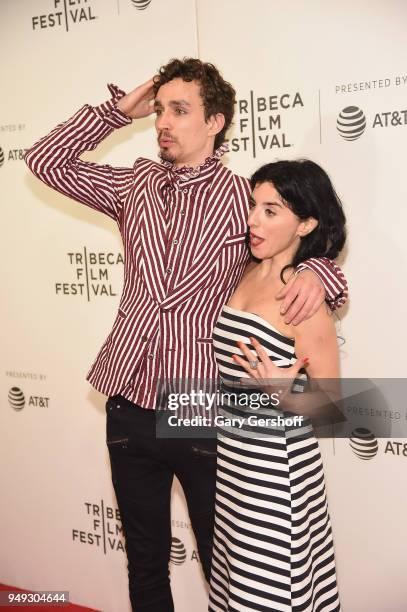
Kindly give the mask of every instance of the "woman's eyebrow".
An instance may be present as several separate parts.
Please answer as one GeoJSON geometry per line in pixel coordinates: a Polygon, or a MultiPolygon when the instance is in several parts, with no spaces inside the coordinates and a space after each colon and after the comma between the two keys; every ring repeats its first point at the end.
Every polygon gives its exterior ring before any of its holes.
{"type": "Polygon", "coordinates": [[[267,201],[262,204],[266,206],[272,205],[273,206],[277,206],[281,208],[284,206],[279,202],[277,201],[267,201]]]}
{"type": "MultiPolygon", "coordinates": [[[[283,208],[283,204],[277,201],[265,201],[267,202],[262,202],[262,205],[265,206],[273,206],[271,205],[277,206],[281,208],[283,208]]],[[[250,198],[250,202],[255,205],[257,204],[257,203],[253,197],[251,195],[250,198]]]]}

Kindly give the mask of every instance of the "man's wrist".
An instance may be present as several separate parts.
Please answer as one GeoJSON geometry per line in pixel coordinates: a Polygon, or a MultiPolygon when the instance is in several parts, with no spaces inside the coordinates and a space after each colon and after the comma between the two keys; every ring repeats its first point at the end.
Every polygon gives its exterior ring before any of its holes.
{"type": "Polygon", "coordinates": [[[119,128],[131,123],[132,119],[127,115],[118,106],[119,100],[127,94],[114,84],[108,84],[108,88],[112,96],[109,100],[93,108],[97,115],[113,128],[119,128]]]}

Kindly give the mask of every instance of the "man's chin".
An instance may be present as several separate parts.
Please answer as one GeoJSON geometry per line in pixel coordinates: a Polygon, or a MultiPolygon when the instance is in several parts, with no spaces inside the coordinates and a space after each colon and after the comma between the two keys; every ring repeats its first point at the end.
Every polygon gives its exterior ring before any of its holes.
{"type": "Polygon", "coordinates": [[[175,163],[176,159],[174,155],[171,154],[168,150],[160,148],[159,155],[162,160],[165,161],[172,163],[175,163]]]}

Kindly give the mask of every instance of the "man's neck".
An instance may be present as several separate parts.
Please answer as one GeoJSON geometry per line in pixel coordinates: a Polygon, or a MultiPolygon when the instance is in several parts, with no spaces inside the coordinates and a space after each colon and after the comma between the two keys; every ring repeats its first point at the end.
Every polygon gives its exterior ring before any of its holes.
{"type": "Polygon", "coordinates": [[[201,166],[206,160],[214,154],[214,149],[207,151],[203,154],[202,155],[195,158],[191,158],[191,160],[179,162],[175,160],[174,163],[174,167],[177,168],[184,168],[182,167],[195,168],[201,166]]]}

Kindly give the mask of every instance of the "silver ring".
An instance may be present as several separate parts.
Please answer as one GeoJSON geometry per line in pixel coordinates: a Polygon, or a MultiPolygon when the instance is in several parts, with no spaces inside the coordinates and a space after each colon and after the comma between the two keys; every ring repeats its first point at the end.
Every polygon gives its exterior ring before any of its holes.
{"type": "Polygon", "coordinates": [[[250,368],[255,370],[258,367],[259,361],[258,359],[254,360],[250,360],[249,363],[250,368]]]}

